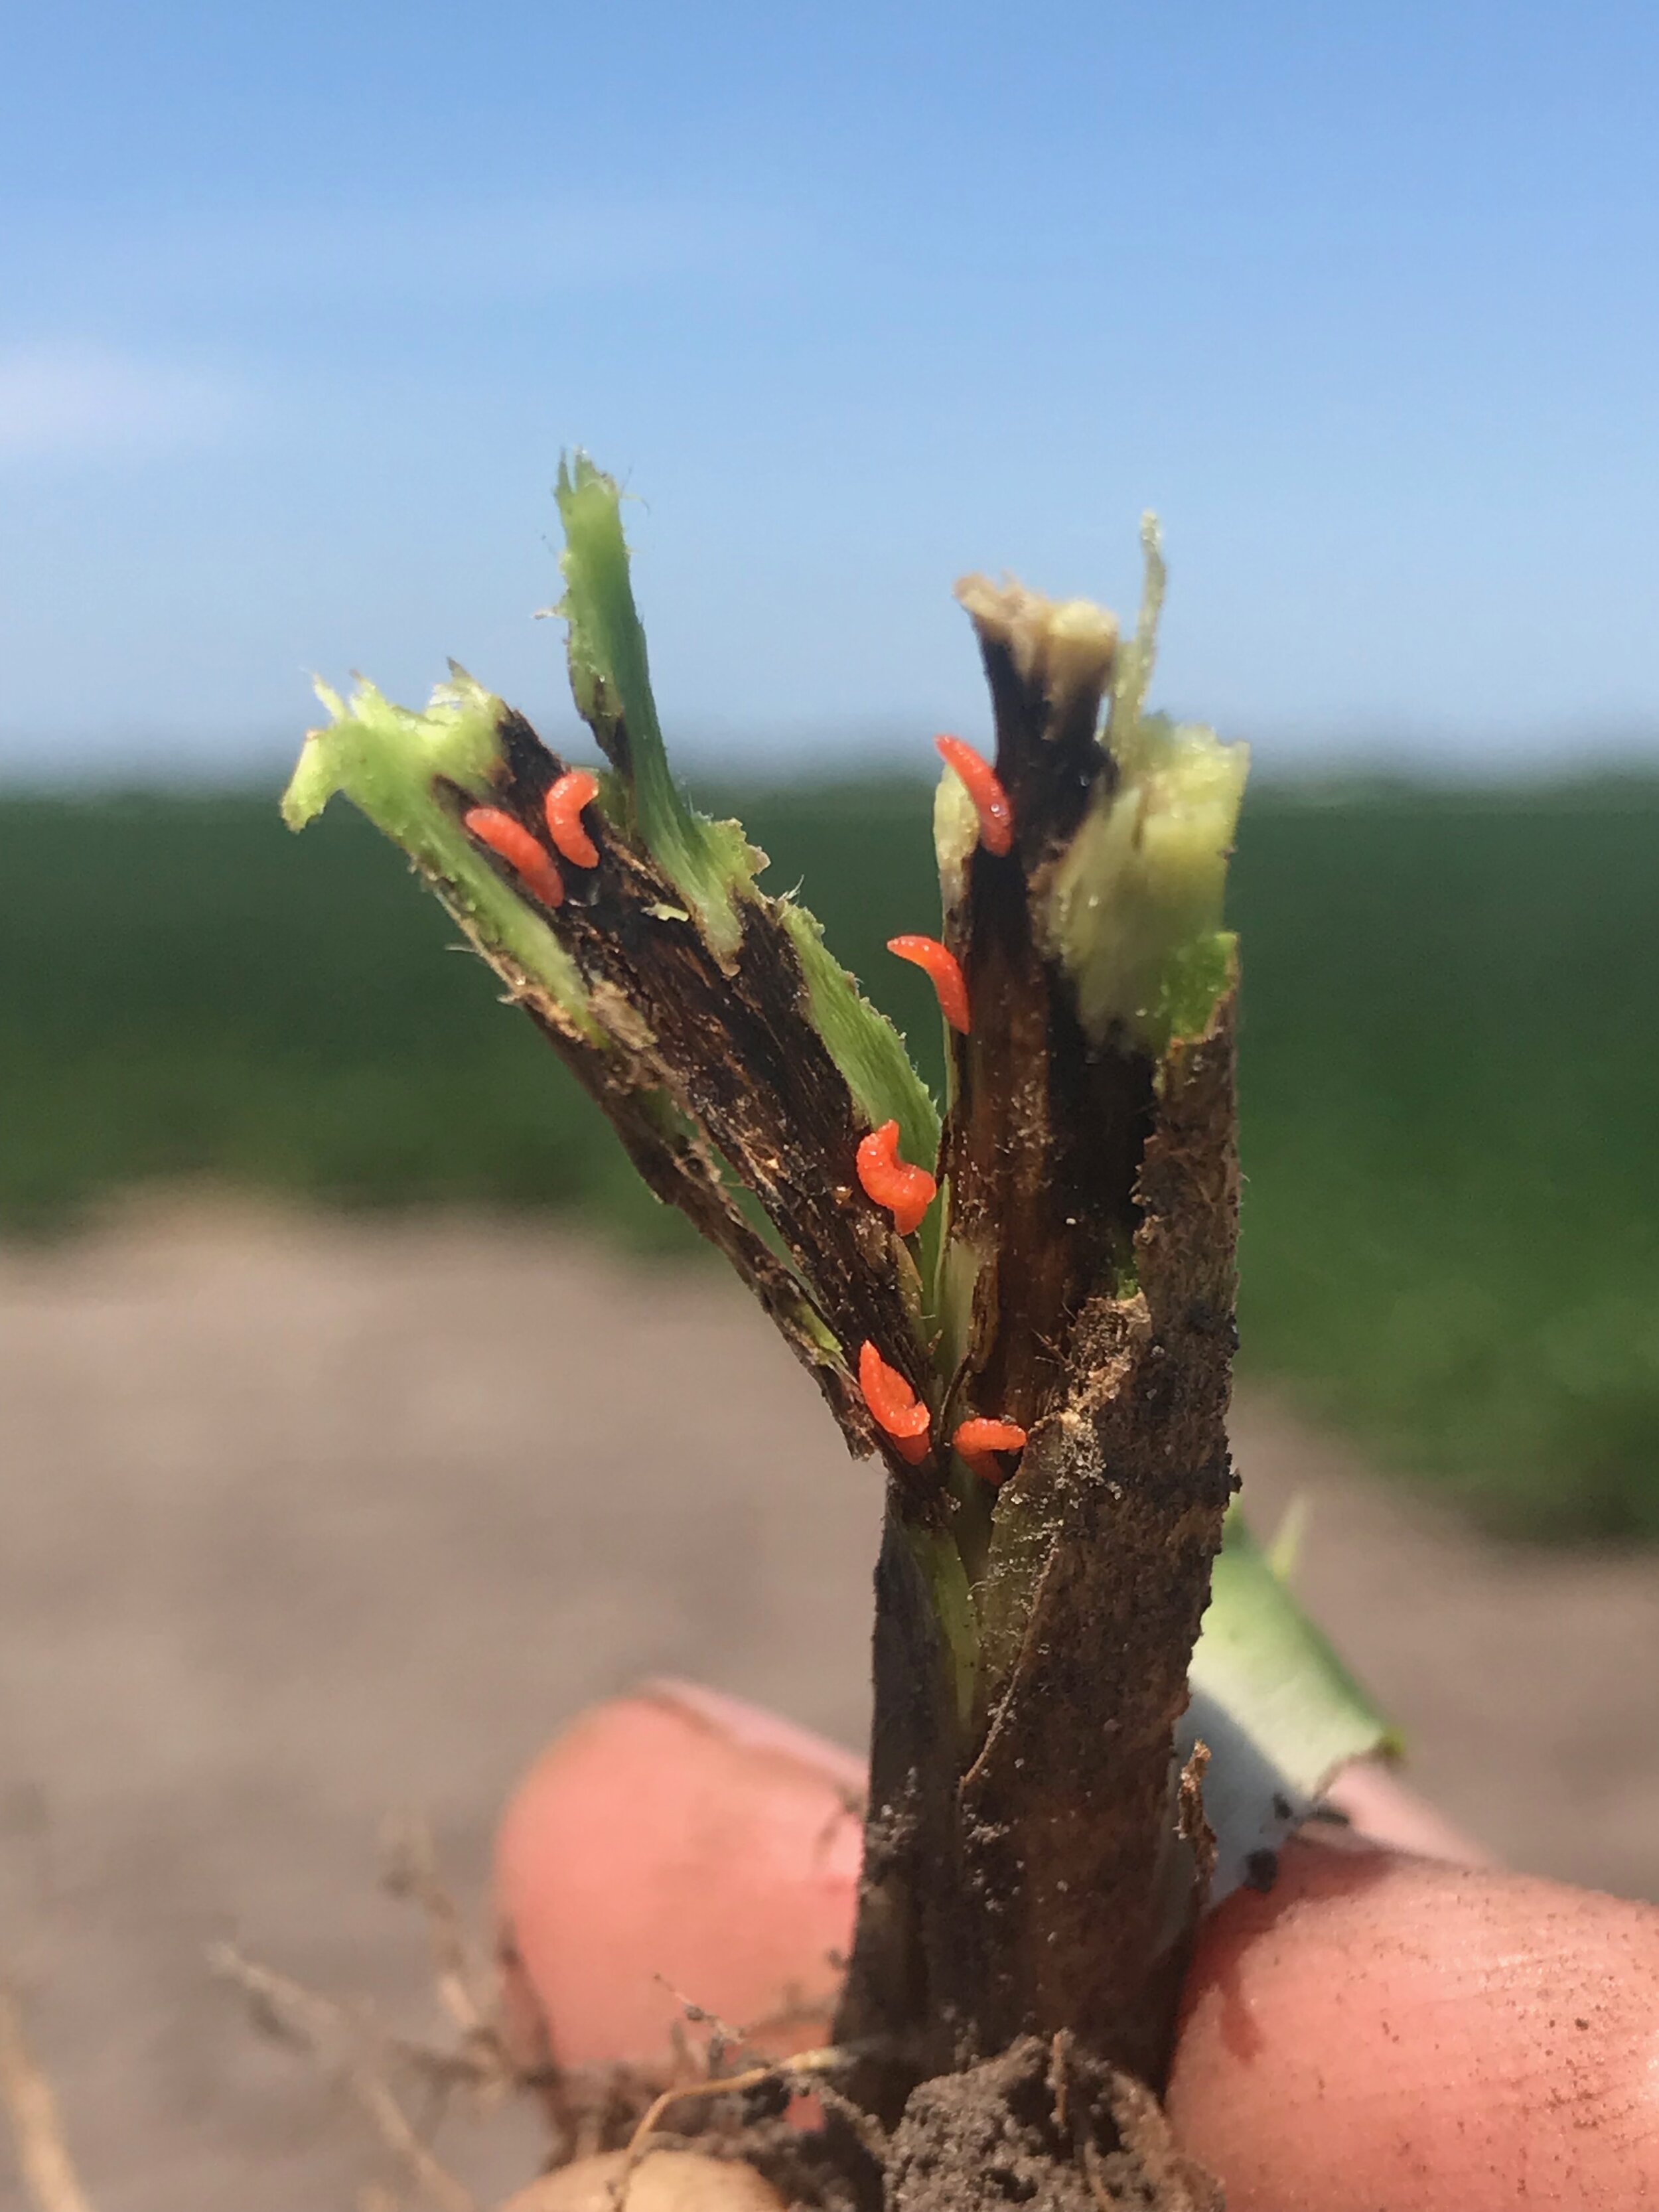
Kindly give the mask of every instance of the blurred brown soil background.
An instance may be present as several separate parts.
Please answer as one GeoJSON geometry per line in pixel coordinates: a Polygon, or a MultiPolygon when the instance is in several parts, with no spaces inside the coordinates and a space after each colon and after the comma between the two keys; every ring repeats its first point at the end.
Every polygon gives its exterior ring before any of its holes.
{"type": "MultiPolygon", "coordinates": [[[[857,1745],[865,1729],[868,1586],[880,1500],[875,1468],[850,1463],[810,1386],[736,1288],[712,1268],[644,1271],[556,1229],[462,1218],[357,1223],[226,1206],[129,1212],[94,1236],[0,1252],[0,1967],[17,1979],[100,2212],[265,2212],[354,2203],[375,2159],[358,2122],[295,2056],[259,2039],[204,1963],[207,1946],[227,1935],[317,1988],[371,1997],[411,2031],[437,2032],[421,1927],[374,1888],[377,1838],[387,1814],[425,1814],[459,1896],[483,1914],[492,1816],[520,1767],[574,1711],[654,1671],[691,1674],[857,1745]]],[[[1235,1445],[1259,1527],[1269,1532],[1294,1493],[1311,1503],[1301,1590],[1411,1741],[1413,1778],[1455,1819],[1517,1867],[1659,1899],[1659,1574],[1650,1557],[1510,1549],[1369,1476],[1346,1449],[1255,1395],[1237,1407],[1235,1445]]],[[[522,2115],[462,2155],[486,2191],[529,2171],[536,2132],[522,2115]]],[[[0,2204],[21,2203],[9,2159],[0,2155],[0,2204]]]]}

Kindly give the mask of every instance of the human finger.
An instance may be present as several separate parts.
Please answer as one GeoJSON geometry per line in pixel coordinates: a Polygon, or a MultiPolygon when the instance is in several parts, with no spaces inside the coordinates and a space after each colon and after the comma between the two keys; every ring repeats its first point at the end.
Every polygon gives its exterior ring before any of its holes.
{"type": "Polygon", "coordinates": [[[661,1680],[584,1714],[534,1765],[510,1801],[497,1833],[495,1879],[512,2031],[526,2057],[543,2051],[571,2066],[624,2060],[656,2066],[670,2058],[686,1999],[749,2032],[757,2048],[777,2056],[824,2041],[853,1925],[861,1850],[862,1762],[833,1744],[757,1708],[683,1681],[661,1680]]]}
{"type": "Polygon", "coordinates": [[[1659,1910],[1550,1882],[1371,1849],[1299,1842],[1285,1850],[1273,1892],[1229,1899],[1202,1930],[1168,2100],[1182,2144],[1224,2179],[1232,2212],[1494,2212],[1525,2200],[1572,2212],[1659,2203],[1659,1910]]]}
{"type": "MultiPolygon", "coordinates": [[[[836,1746],[745,1703],[681,1680],[661,1680],[581,1716],[531,1768],[501,1820],[497,1849],[498,1892],[511,1934],[513,2011],[532,2036],[553,2027],[563,2061],[661,2060],[682,2012],[670,1985],[729,2021],[778,2021],[808,1991],[818,2000],[794,2047],[826,2026],[839,1957],[851,1942],[861,1841],[853,1807],[865,1784],[862,1763],[836,1746]]],[[[1399,1845],[1472,1859],[1480,1853],[1385,1771],[1355,1766],[1342,1780],[1344,1809],[1370,1834],[1399,1845]]]]}
{"type": "MultiPolygon", "coordinates": [[[[1653,2096],[1659,2052],[1659,1913],[1550,1884],[1429,1863],[1363,1845],[1289,1847],[1273,1895],[1231,1900],[1202,1932],[1170,2093],[1171,2114],[1185,2144],[1224,2176],[1236,2212],[1374,2212],[1376,2205],[1480,2212],[1528,2185],[1561,2208],[1622,2205],[1643,2185],[1659,2200],[1653,2096]]],[[[500,1885],[521,2007],[562,2061],[666,2058],[679,2007],[660,1977],[728,2019],[792,2023],[793,2048],[824,2033],[835,1960],[851,1937],[860,1840],[850,1796],[861,1771],[849,1755],[744,1705],[681,1685],[661,1685],[590,1715],[538,1765],[503,1823],[500,1885]]],[[[1379,1826],[1402,1811],[1373,1798],[1379,1826]]]]}

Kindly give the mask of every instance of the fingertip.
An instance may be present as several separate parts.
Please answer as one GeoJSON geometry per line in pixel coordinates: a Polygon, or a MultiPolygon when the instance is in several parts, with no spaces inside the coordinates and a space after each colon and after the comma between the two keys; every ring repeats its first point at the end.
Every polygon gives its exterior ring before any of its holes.
{"type": "Polygon", "coordinates": [[[838,1747],[758,1709],[689,1684],[659,1680],[585,1713],[534,1764],[507,1804],[496,1834],[495,1887],[511,2021],[520,2049],[573,2066],[626,2061],[649,2066],[669,2058],[684,1997],[752,2033],[757,2047],[780,2053],[823,2039],[838,1977],[831,1959],[850,1943],[861,1845],[861,1763],[838,1747]]]}
{"type": "Polygon", "coordinates": [[[1233,2212],[1374,2212],[1377,2204],[1411,2205],[1416,2212],[1485,2212],[1525,2197],[1572,2212],[1659,2197],[1659,1911],[1535,1880],[1357,1847],[1332,1849],[1305,1841],[1287,1848],[1273,1893],[1230,1899],[1201,1934],[1168,2102],[1182,2146],[1222,2177],[1233,2212]]]}

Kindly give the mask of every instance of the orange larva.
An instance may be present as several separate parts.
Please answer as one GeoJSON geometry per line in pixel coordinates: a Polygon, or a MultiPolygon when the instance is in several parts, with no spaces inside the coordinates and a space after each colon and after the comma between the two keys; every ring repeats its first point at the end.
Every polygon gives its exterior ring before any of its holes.
{"type": "Polygon", "coordinates": [[[961,1422],[952,1436],[952,1445],[975,1474],[994,1485],[1004,1480],[1006,1472],[992,1455],[1020,1449],[1027,1443],[1027,1431],[1014,1422],[987,1418],[972,1418],[961,1422]]]}
{"type": "Polygon", "coordinates": [[[889,951],[921,969],[933,983],[943,1016],[957,1032],[966,1035],[970,1029],[969,1007],[967,984],[959,962],[942,942],[924,935],[906,933],[888,941],[889,951]]]}
{"type": "Polygon", "coordinates": [[[599,857],[598,848],[580,819],[582,812],[598,795],[599,784],[590,772],[577,769],[565,772],[548,788],[544,808],[550,836],[559,853],[571,864],[587,870],[597,866],[599,857]]]}
{"type": "Polygon", "coordinates": [[[890,1437],[902,1457],[914,1466],[926,1457],[930,1449],[930,1414],[926,1403],[920,1400],[901,1372],[884,1360],[874,1343],[866,1340],[860,1347],[859,1368],[860,1389],[874,1421],[890,1437]]]}
{"type": "Polygon", "coordinates": [[[981,842],[994,854],[1005,855],[1012,849],[1014,829],[1012,805],[1005,787],[991,765],[971,744],[956,736],[945,734],[935,738],[938,750],[965,786],[979,817],[981,842]]]}
{"type": "Polygon", "coordinates": [[[906,1237],[918,1229],[937,1193],[937,1181],[930,1172],[898,1158],[899,1123],[894,1119],[879,1126],[863,1139],[857,1148],[856,1166],[860,1185],[873,1203],[892,1212],[896,1231],[906,1237]]]}
{"type": "Polygon", "coordinates": [[[562,903],[565,890],[556,863],[529,830],[513,817],[494,807],[477,806],[466,811],[462,820],[468,831],[513,868],[526,889],[544,906],[555,909],[562,903]]]}

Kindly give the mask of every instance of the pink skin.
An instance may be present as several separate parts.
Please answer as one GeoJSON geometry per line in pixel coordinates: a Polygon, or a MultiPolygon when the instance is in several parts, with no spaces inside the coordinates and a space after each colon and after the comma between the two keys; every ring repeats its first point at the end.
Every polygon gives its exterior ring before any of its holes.
{"type": "Polygon", "coordinates": [[[1484,2211],[1523,2201],[1563,2211],[1659,2203],[1659,1911],[1549,1882],[1370,1848],[1304,1848],[1285,1853],[1281,1881],[1268,1898],[1243,1893],[1218,1911],[1194,1974],[1168,2103],[1182,2141],[1226,2180],[1231,2212],[1484,2211]]]}
{"type": "MultiPolygon", "coordinates": [[[[1376,1769],[1344,1777],[1347,1802],[1377,1837],[1292,1844],[1272,1895],[1234,1897],[1206,1924],[1168,2100],[1181,2140],[1226,2180],[1231,2212],[1492,2212],[1522,2203],[1583,2212],[1659,2203],[1659,1911],[1463,1863],[1474,1850],[1376,1769]]],[[[520,2035],[571,2063],[623,2057],[662,2065],[679,2008],[666,1983],[729,2021],[778,2024],[757,2039],[776,2052],[823,2039],[838,1954],[850,1940],[859,1854],[859,1826],[847,1803],[863,1776],[850,1755],[756,1709],[682,1683],[660,1683],[588,1713],[542,1757],[507,1808],[497,1850],[498,1900],[519,1960],[508,1980],[520,2035]]]]}
{"type": "Polygon", "coordinates": [[[622,2059],[662,2065],[683,2011],[677,1992],[744,2027],[776,2023],[755,2039],[772,2056],[824,2042],[839,1976],[830,1960],[848,1943],[861,1851],[862,1761],[763,1711],[689,1684],[665,1680],[594,1709],[577,1720],[535,1763],[508,1804],[496,1838],[496,1894],[519,1962],[508,1977],[511,2011],[528,2053],[539,2021],[561,2062],[575,2065],[622,2059]]]}

